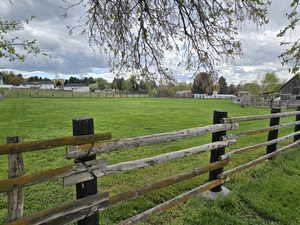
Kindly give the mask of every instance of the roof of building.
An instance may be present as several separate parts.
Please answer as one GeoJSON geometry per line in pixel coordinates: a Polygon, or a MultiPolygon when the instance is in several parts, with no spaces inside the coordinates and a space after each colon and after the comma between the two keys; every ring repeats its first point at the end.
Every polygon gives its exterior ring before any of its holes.
{"type": "Polygon", "coordinates": [[[67,87],[88,87],[88,84],[82,83],[68,83],[63,86],[67,87]]]}
{"type": "Polygon", "coordinates": [[[279,88],[279,90],[280,90],[285,87],[285,86],[291,82],[296,79],[299,79],[300,78],[300,74],[299,73],[294,76],[279,88]]]}

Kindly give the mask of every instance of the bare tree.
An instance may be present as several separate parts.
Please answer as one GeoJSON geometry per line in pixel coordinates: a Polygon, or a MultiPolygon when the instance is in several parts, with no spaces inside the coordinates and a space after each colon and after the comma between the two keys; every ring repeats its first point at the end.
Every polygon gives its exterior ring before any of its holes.
{"type": "Polygon", "coordinates": [[[114,70],[125,70],[138,71],[144,75],[148,75],[155,71],[167,78],[171,78],[168,68],[164,64],[165,55],[176,52],[181,57],[179,64],[187,69],[213,71],[217,61],[234,57],[240,54],[241,45],[237,37],[240,24],[246,20],[250,20],[260,25],[267,23],[266,17],[269,0],[80,0],[76,3],[72,0],[63,0],[69,3],[69,8],[80,6],[85,8],[85,13],[79,25],[73,27],[72,30],[77,29],[88,33],[91,43],[96,45],[110,55],[110,61],[114,70]]]}

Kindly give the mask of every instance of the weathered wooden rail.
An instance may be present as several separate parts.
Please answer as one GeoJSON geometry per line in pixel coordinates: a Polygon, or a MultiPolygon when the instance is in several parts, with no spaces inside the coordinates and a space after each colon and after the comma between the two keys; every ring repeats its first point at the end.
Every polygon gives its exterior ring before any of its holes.
{"type": "Polygon", "coordinates": [[[190,198],[198,193],[209,190],[217,193],[221,191],[227,177],[258,164],[300,144],[300,108],[294,112],[282,112],[272,109],[271,114],[227,118],[227,112],[219,111],[214,111],[214,125],[199,127],[164,133],[114,140],[109,140],[113,137],[108,133],[94,135],[93,122],[91,118],[73,120],[73,136],[41,141],[21,142],[19,138],[14,137],[8,138],[8,144],[0,144],[0,155],[8,155],[9,161],[9,179],[0,180],[0,192],[8,192],[8,225],[68,224],[78,222],[79,225],[94,225],[99,224],[99,212],[128,200],[137,198],[139,196],[192,178],[209,172],[208,182],[158,205],[120,223],[119,225],[128,225],[134,224],[190,198]],[[111,196],[107,193],[97,193],[97,178],[117,173],[146,167],[181,158],[203,153],[211,151],[210,162],[205,166],[162,179],[158,181],[111,196]],[[51,179],[63,179],[65,185],[76,185],[77,199],[73,201],[57,207],[51,208],[30,216],[23,216],[24,201],[23,197],[24,187],[47,181],[51,179]],[[162,154],[146,158],[128,161],[110,165],[102,158],[96,159],[96,155],[109,152],[179,140],[184,138],[204,135],[212,132],[212,142],[203,145],[162,154]],[[33,151],[50,149],[67,145],[66,159],[75,159],[75,162],[65,167],[46,170],[33,174],[24,174],[24,168],[22,154],[33,151]],[[267,154],[251,161],[228,170],[224,172],[224,167],[231,161],[233,156],[247,151],[258,149],[266,146],[267,154]],[[225,153],[225,148],[234,144],[238,138],[246,136],[259,134],[269,132],[268,138],[266,142],[244,147],[225,153]],[[270,119],[270,127],[255,130],[239,132],[234,134],[229,134],[225,132],[239,128],[237,122],[260,120],[263,119],[270,119]],[[279,129],[295,126],[295,132],[278,138],[279,129]],[[296,121],[280,124],[279,117],[296,116],[296,121]],[[294,137],[294,142],[278,149],[276,144],[294,137]]]}
{"type": "Polygon", "coordinates": [[[186,129],[178,131],[172,132],[163,133],[151,135],[132,138],[128,138],[106,142],[101,143],[93,145],[77,146],[76,147],[72,146],[68,147],[67,158],[76,158],[88,156],[107,152],[111,152],[113,151],[139,147],[148,145],[164,143],[165,142],[175,141],[181,139],[194,136],[200,136],[209,133],[216,132],[229,129],[235,129],[239,126],[236,124],[214,124],[216,125],[186,129]]]}
{"type": "Polygon", "coordinates": [[[106,133],[104,134],[87,135],[81,136],[70,136],[41,141],[21,142],[17,143],[1,144],[0,147],[0,155],[3,155],[11,153],[17,153],[33,151],[49,149],[52,149],[58,147],[69,145],[78,145],[97,142],[102,140],[106,140],[111,139],[111,135],[110,133],[106,133]]]}
{"type": "Polygon", "coordinates": [[[224,118],[223,121],[224,123],[228,123],[241,122],[248,121],[259,120],[268,119],[282,117],[286,117],[295,115],[299,115],[300,113],[300,111],[293,111],[295,112],[290,112],[278,113],[263,115],[245,116],[238,117],[224,118]]]}

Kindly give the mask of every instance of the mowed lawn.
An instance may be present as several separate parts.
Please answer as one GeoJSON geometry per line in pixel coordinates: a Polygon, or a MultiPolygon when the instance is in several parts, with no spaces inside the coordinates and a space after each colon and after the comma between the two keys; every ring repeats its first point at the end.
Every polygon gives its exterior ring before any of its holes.
{"type": "MultiPolygon", "coordinates": [[[[219,109],[228,111],[230,116],[261,114],[269,113],[269,109],[243,108],[226,100],[135,98],[105,98],[101,99],[79,98],[17,98],[0,100],[0,144],[4,143],[7,136],[21,136],[24,141],[43,139],[72,135],[72,118],[85,117],[94,117],[95,133],[111,132],[114,138],[131,137],[207,125],[211,124],[213,111],[219,109]]],[[[287,224],[300,224],[300,155],[299,148],[295,148],[271,160],[263,163],[254,168],[232,177],[225,185],[233,191],[231,195],[213,202],[204,199],[200,197],[195,197],[190,200],[147,220],[144,224],[157,225],[231,225],[270,224],[274,225],[287,224]]],[[[145,168],[116,174],[104,177],[98,179],[98,191],[103,192],[108,192],[112,195],[158,180],[162,178],[203,166],[209,162],[209,153],[204,153],[145,168]]],[[[101,213],[101,224],[105,225],[116,224],[125,219],[132,216],[204,183],[208,180],[206,174],[187,181],[150,193],[112,208],[101,213]]],[[[62,180],[51,180],[51,181],[25,188],[25,215],[29,215],[51,207],[54,207],[75,199],[74,186],[62,187],[62,180]]],[[[97,156],[107,159],[109,164],[147,157],[208,143],[211,139],[210,134],[169,143],[119,151],[97,156]]],[[[33,173],[52,168],[57,168],[74,162],[64,159],[65,151],[63,147],[49,150],[40,151],[23,154],[26,173],[33,173]]],[[[265,147],[257,150],[234,156],[230,165],[225,168],[230,168],[265,154],[265,147]]],[[[226,149],[229,151],[244,146],[252,145],[266,140],[267,134],[239,138],[236,145],[226,149]]],[[[268,120],[241,123],[240,129],[232,132],[261,128],[268,126],[268,120]]],[[[6,221],[7,211],[7,205],[6,194],[0,194],[0,225],[6,221]]],[[[7,178],[7,156],[0,156],[0,179],[7,178]]],[[[280,130],[280,136],[292,132],[294,128],[285,128],[280,130]]],[[[293,121],[294,117],[282,118],[281,122],[293,121]]],[[[290,140],[279,145],[286,145],[290,140]]]]}

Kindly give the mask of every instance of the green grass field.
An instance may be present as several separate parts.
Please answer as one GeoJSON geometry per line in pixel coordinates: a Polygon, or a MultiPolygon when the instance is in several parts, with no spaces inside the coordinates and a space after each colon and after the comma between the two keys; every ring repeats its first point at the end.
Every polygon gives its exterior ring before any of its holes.
{"type": "MultiPolygon", "coordinates": [[[[114,138],[131,137],[207,125],[211,125],[213,110],[219,109],[228,111],[230,116],[261,114],[269,113],[269,109],[242,108],[226,100],[208,100],[190,99],[118,98],[102,99],[80,98],[9,98],[0,101],[0,143],[4,143],[7,136],[21,136],[24,141],[53,138],[72,134],[71,119],[79,117],[94,117],[95,133],[111,132],[114,138]]],[[[196,197],[148,220],[143,224],[158,225],[261,225],[271,224],[276,225],[284,224],[289,225],[300,224],[300,154],[296,148],[269,161],[263,163],[254,168],[233,177],[225,185],[233,191],[231,195],[213,202],[204,199],[200,197],[196,197]]],[[[209,153],[197,155],[163,163],[152,167],[120,173],[98,179],[98,190],[115,194],[185,171],[205,165],[209,162],[209,153]]],[[[206,174],[187,181],[156,191],[107,210],[101,213],[101,224],[105,225],[116,224],[121,221],[208,181],[206,174]]],[[[55,180],[25,188],[25,215],[29,215],[51,207],[57,206],[75,199],[74,186],[62,187],[62,180],[55,180]]],[[[203,144],[210,142],[211,136],[207,135],[168,143],[114,152],[100,156],[107,159],[109,164],[152,156],[203,144]]],[[[33,173],[47,169],[61,167],[73,162],[64,159],[64,148],[23,154],[26,173],[33,173]]],[[[235,156],[228,168],[241,164],[264,154],[266,149],[261,149],[235,156]]],[[[267,134],[239,138],[237,143],[226,151],[265,141],[267,134]]],[[[260,128],[268,126],[268,120],[242,123],[239,131],[260,128]]],[[[5,223],[7,210],[6,194],[0,194],[0,224],[5,223]]],[[[0,179],[7,178],[7,156],[0,156],[0,179]]],[[[280,136],[292,132],[293,128],[285,128],[280,130],[280,136]]],[[[291,121],[296,118],[282,118],[281,122],[291,121]]],[[[284,142],[279,145],[285,145],[289,142],[284,142]]]]}

